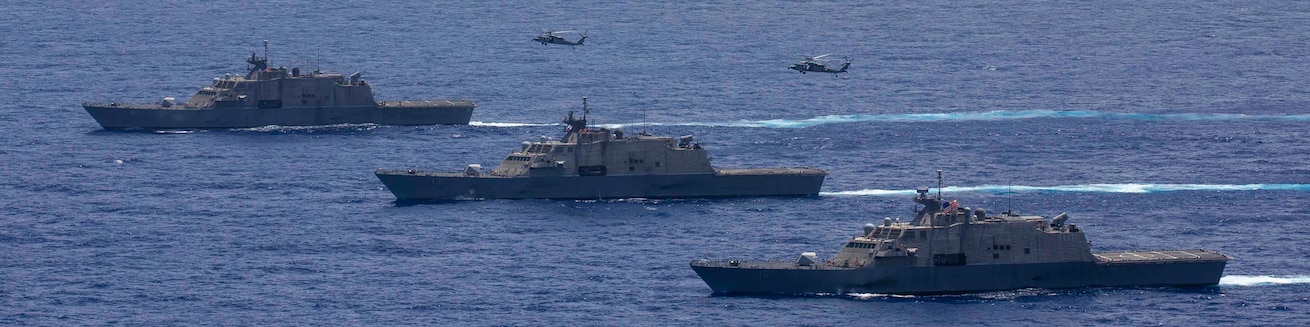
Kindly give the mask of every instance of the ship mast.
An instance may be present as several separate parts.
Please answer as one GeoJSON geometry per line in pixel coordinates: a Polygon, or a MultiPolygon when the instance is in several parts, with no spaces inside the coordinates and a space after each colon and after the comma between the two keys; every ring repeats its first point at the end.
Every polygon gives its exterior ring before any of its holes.
{"type": "Polygon", "coordinates": [[[942,191],[942,170],[936,170],[937,174],[938,186],[937,195],[937,199],[940,200],[942,199],[941,193],[942,191]]]}

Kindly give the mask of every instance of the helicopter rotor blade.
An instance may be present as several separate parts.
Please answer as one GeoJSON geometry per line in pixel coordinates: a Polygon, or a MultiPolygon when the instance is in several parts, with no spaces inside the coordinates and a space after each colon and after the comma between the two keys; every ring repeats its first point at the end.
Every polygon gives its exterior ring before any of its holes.
{"type": "Polygon", "coordinates": [[[816,60],[821,59],[830,55],[832,54],[824,54],[822,55],[816,56],[811,59],[816,60]]]}

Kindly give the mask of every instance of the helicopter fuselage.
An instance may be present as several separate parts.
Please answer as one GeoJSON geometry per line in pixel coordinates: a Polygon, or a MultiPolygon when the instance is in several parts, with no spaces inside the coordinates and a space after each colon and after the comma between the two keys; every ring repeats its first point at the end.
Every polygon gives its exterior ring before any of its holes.
{"type": "Polygon", "coordinates": [[[834,73],[832,74],[845,73],[850,64],[848,60],[840,69],[831,69],[821,63],[810,61],[803,61],[795,63],[788,67],[788,69],[797,70],[803,74],[809,72],[834,73]]]}
{"type": "Polygon", "coordinates": [[[543,45],[552,44],[557,44],[568,45],[573,46],[582,45],[586,38],[585,35],[576,42],[573,42],[552,33],[547,33],[535,37],[532,41],[540,43],[543,45]]]}

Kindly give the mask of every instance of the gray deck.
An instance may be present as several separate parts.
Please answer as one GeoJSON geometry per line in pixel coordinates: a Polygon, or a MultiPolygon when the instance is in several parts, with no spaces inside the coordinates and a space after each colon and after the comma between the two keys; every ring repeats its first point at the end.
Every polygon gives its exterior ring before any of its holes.
{"type": "Polygon", "coordinates": [[[1192,250],[1145,251],[1118,252],[1098,253],[1093,254],[1096,258],[1098,262],[1115,264],[1122,263],[1141,263],[1145,261],[1166,262],[1209,261],[1225,261],[1231,259],[1227,256],[1213,251],[1201,249],[1196,249],[1192,250]]]}
{"type": "Polygon", "coordinates": [[[824,262],[820,262],[814,265],[808,266],[802,266],[798,265],[793,261],[756,261],[734,260],[692,260],[691,266],[722,268],[756,269],[791,270],[851,270],[858,267],[849,267],[831,266],[824,262]],[[734,265],[733,261],[737,262],[734,265]]]}
{"type": "MultiPolygon", "coordinates": [[[[744,175],[827,175],[824,171],[819,169],[804,167],[798,168],[760,168],[738,169],[720,169],[716,170],[717,175],[741,176],[744,175]]],[[[495,178],[526,178],[515,176],[502,176],[486,173],[476,176],[469,176],[459,172],[443,172],[427,171],[415,169],[376,169],[375,174],[409,175],[416,176],[441,177],[495,178]]],[[[678,174],[650,174],[653,175],[680,175],[678,174]]],[[[632,174],[615,174],[615,176],[630,175],[632,174]]]]}
{"type": "MultiPolygon", "coordinates": [[[[398,109],[411,108],[429,108],[452,107],[472,107],[476,105],[473,102],[464,100],[406,100],[404,101],[383,101],[377,102],[379,108],[394,108],[398,109]]],[[[139,109],[172,110],[192,110],[215,109],[211,107],[188,107],[184,103],[180,103],[167,107],[162,106],[160,103],[130,103],[108,102],[84,102],[83,106],[99,107],[104,108],[139,109]]]]}
{"type": "Polygon", "coordinates": [[[378,102],[379,108],[419,108],[442,107],[471,107],[476,105],[473,102],[464,100],[408,100],[404,101],[382,101],[378,102]]]}
{"type": "Polygon", "coordinates": [[[789,167],[785,168],[756,168],[734,169],[717,169],[716,172],[719,175],[826,175],[826,172],[818,169],[805,167],[789,167]]]}
{"type": "Polygon", "coordinates": [[[84,102],[81,104],[85,107],[116,108],[121,109],[140,109],[144,110],[148,109],[161,110],[190,110],[209,109],[211,108],[189,107],[185,106],[185,103],[177,103],[165,108],[159,102],[151,103],[131,103],[109,102],[84,102]]]}

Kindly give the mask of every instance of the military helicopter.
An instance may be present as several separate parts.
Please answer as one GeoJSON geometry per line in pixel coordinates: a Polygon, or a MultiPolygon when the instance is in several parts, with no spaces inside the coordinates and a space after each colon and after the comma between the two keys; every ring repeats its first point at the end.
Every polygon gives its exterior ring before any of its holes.
{"type": "Polygon", "coordinates": [[[788,69],[796,70],[804,74],[807,72],[812,72],[831,73],[835,75],[841,73],[846,73],[852,61],[847,57],[844,64],[838,69],[830,69],[820,60],[832,54],[825,54],[820,56],[808,57],[804,57],[804,59],[795,63],[788,67],[788,69]]]}
{"type": "Polygon", "coordinates": [[[586,32],[581,33],[581,38],[574,42],[568,40],[557,34],[564,33],[575,33],[575,31],[551,31],[543,29],[544,33],[537,36],[532,41],[538,42],[543,45],[552,44],[558,44],[569,45],[575,47],[584,43],[586,38],[586,32]]]}

